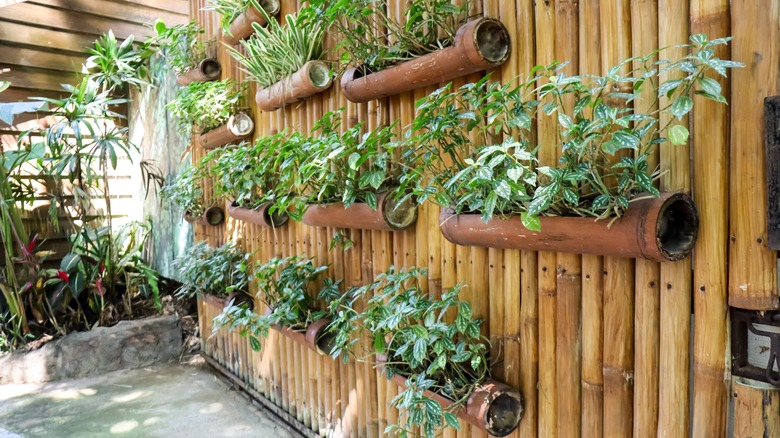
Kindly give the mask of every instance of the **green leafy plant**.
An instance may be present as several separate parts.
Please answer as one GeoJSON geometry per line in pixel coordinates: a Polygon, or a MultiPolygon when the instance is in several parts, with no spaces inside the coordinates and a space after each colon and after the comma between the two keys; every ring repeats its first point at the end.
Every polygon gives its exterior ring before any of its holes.
{"type": "Polygon", "coordinates": [[[184,170],[177,175],[173,181],[166,185],[159,191],[162,198],[175,204],[183,212],[195,217],[199,217],[205,212],[206,204],[201,184],[205,175],[200,167],[194,166],[184,170]]]}
{"type": "Polygon", "coordinates": [[[208,47],[210,43],[202,40],[201,36],[206,31],[194,20],[186,24],[175,25],[170,27],[166,26],[162,20],[158,20],[154,25],[155,35],[146,41],[147,48],[156,46],[167,62],[177,74],[182,74],[198,65],[200,61],[208,57],[208,47]]]}
{"type": "Polygon", "coordinates": [[[494,216],[520,215],[528,229],[538,230],[540,215],[571,215],[600,218],[619,217],[639,193],[660,194],[653,183],[662,170],[648,166],[648,157],[656,146],[667,141],[679,144],[687,142],[687,128],[678,121],[693,108],[692,94],[697,94],[719,102],[725,102],[717,82],[707,75],[713,71],[724,76],[728,68],[739,67],[740,63],[714,58],[713,47],[729,42],[728,37],[710,41],[703,35],[693,35],[690,44],[682,45],[692,53],[678,60],[652,61],[663,49],[646,56],[629,59],[610,69],[606,76],[565,76],[562,63],[535,67],[527,78],[515,87],[490,82],[487,78],[452,91],[448,85],[417,102],[417,115],[407,136],[404,158],[407,163],[401,186],[422,202],[429,199],[458,213],[480,213],[485,221],[494,216]],[[532,131],[535,119],[552,118],[557,124],[555,147],[562,149],[561,159],[556,166],[536,167],[537,144],[532,131]],[[668,97],[670,104],[643,114],[628,107],[649,86],[657,101],[662,96],[668,97]],[[679,79],[659,80],[660,73],[681,74],[679,79]],[[666,123],[659,122],[662,113],[670,114],[666,123]],[[668,132],[668,138],[658,135],[668,132]]]}
{"type": "Polygon", "coordinates": [[[236,242],[229,242],[215,249],[202,241],[196,243],[184,254],[174,261],[174,268],[177,272],[183,284],[176,290],[176,295],[183,298],[190,298],[200,295],[207,294],[219,297],[226,297],[235,292],[241,292],[248,293],[249,274],[251,267],[250,258],[251,254],[244,253],[236,242]]]}
{"type": "Polygon", "coordinates": [[[336,48],[344,50],[341,60],[345,66],[351,64],[364,67],[365,72],[379,71],[388,67],[426,54],[450,45],[454,42],[454,36],[461,22],[467,17],[468,5],[461,7],[455,5],[449,0],[413,0],[405,4],[405,21],[401,23],[389,14],[386,0],[314,0],[309,3],[316,11],[322,27],[335,32],[340,42],[336,48]]]}
{"type": "MultiPolygon", "coordinates": [[[[205,9],[214,11],[221,15],[220,23],[223,29],[228,33],[230,25],[236,18],[250,7],[253,7],[262,13],[269,14],[278,11],[279,6],[277,2],[270,0],[209,0],[205,9]]],[[[270,23],[269,17],[266,17],[266,21],[270,23]]]]}
{"type": "MultiPolygon", "coordinates": [[[[260,351],[262,345],[260,338],[266,338],[270,329],[274,324],[296,330],[303,330],[315,321],[328,316],[326,311],[316,309],[314,299],[310,293],[314,283],[328,266],[315,266],[313,259],[308,259],[297,256],[291,256],[281,259],[275,258],[257,267],[254,272],[258,290],[257,296],[268,308],[269,312],[261,315],[241,306],[228,306],[214,320],[214,332],[226,326],[231,330],[239,329],[242,336],[249,336],[250,344],[254,350],[260,351]]],[[[323,288],[317,295],[319,299],[338,294],[339,283],[325,278],[323,288]]]]}
{"type": "Polygon", "coordinates": [[[241,42],[244,53],[232,48],[228,49],[230,53],[240,64],[245,72],[263,88],[267,88],[299,70],[308,61],[320,59],[323,55],[322,44],[324,28],[318,25],[312,18],[312,9],[305,8],[296,15],[292,14],[286,15],[286,24],[282,25],[268,16],[265,10],[261,10],[268,23],[265,28],[253,22],[255,33],[247,40],[241,42]]]}
{"type": "Polygon", "coordinates": [[[246,93],[246,84],[240,86],[230,79],[226,79],[221,81],[193,82],[177,90],[176,98],[167,104],[167,108],[176,119],[177,130],[184,135],[188,135],[192,132],[199,134],[207,132],[226,123],[232,115],[238,112],[240,101],[246,93]]]}
{"type": "Polygon", "coordinates": [[[457,297],[464,286],[460,284],[442,294],[441,300],[422,292],[419,280],[427,274],[425,270],[412,267],[398,270],[392,268],[377,277],[373,283],[360,288],[352,288],[343,295],[330,301],[329,310],[334,316],[329,329],[334,333],[334,355],[365,357],[361,343],[357,342],[358,335],[372,339],[370,350],[384,356],[383,366],[388,378],[397,374],[406,378],[407,388],[392,400],[392,405],[402,411],[399,424],[387,426],[386,433],[396,432],[403,437],[420,427],[426,437],[436,436],[436,430],[442,426],[459,427],[455,412],[459,407],[463,407],[473,390],[491,376],[487,356],[490,343],[480,332],[481,321],[474,318],[470,304],[457,297]],[[454,401],[446,412],[437,401],[425,394],[426,389],[454,401]],[[366,302],[361,312],[355,309],[355,303],[360,301],[366,302]]]}
{"type": "Polygon", "coordinates": [[[91,80],[107,89],[120,88],[128,84],[138,87],[145,83],[144,79],[149,76],[148,67],[148,59],[152,52],[134,47],[135,37],[131,35],[119,44],[111,29],[107,34],[102,35],[95,43],[93,47],[87,49],[89,56],[85,62],[85,66],[91,80]]]}

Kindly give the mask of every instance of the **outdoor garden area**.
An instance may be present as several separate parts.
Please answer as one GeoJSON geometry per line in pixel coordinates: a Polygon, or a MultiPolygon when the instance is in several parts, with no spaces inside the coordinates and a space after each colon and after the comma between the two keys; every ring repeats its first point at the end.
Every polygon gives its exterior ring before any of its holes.
{"type": "Polygon", "coordinates": [[[306,0],[0,0],[0,437],[383,437],[780,437],[780,5],[776,0],[306,0]]]}

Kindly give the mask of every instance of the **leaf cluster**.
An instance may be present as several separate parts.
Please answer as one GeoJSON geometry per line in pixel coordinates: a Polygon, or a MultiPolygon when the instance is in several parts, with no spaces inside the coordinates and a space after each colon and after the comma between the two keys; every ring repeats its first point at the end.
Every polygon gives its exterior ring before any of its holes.
{"type": "Polygon", "coordinates": [[[411,0],[405,4],[404,20],[399,21],[389,12],[387,0],[314,0],[309,3],[316,12],[322,28],[335,33],[339,42],[335,50],[343,50],[341,61],[344,66],[352,64],[363,68],[365,72],[374,72],[452,45],[456,31],[467,16],[468,4],[462,7],[455,5],[449,0],[411,0]]]}
{"type": "Polygon", "coordinates": [[[148,61],[153,52],[134,47],[135,40],[132,34],[119,44],[111,29],[110,31],[96,40],[93,47],[87,48],[87,52],[90,56],[86,59],[85,66],[91,80],[107,89],[120,89],[127,84],[139,87],[145,83],[145,79],[149,76],[148,61]]]}
{"type": "Polygon", "coordinates": [[[417,102],[417,114],[405,138],[404,160],[407,164],[400,187],[422,202],[429,199],[458,213],[480,213],[485,221],[494,216],[520,215],[528,229],[539,230],[538,216],[572,215],[598,218],[619,217],[638,194],[660,195],[653,182],[663,170],[650,164],[651,156],[661,143],[683,144],[687,142],[688,130],[680,121],[693,107],[693,93],[725,104],[718,82],[707,75],[714,72],[725,77],[727,68],[740,67],[739,63],[713,58],[714,47],[730,40],[725,38],[708,41],[704,35],[693,35],[690,44],[678,46],[692,53],[676,61],[653,60],[666,50],[661,49],[648,55],[629,59],[610,69],[605,76],[567,76],[564,72],[565,63],[537,66],[517,86],[503,85],[489,81],[489,77],[453,90],[448,85],[417,102]],[[534,125],[546,121],[556,126],[554,144],[543,144],[536,139],[534,125]],[[553,165],[537,166],[537,152],[540,147],[561,150],[560,160],[553,165]],[[655,101],[641,105],[649,110],[631,109],[632,105],[648,87],[655,101]],[[671,103],[659,107],[662,95],[671,103]],[[661,75],[669,75],[672,79],[660,80],[661,75]],[[660,122],[664,113],[669,115],[664,123],[660,122]]]}
{"type": "Polygon", "coordinates": [[[199,217],[205,212],[206,206],[202,186],[202,182],[205,175],[200,167],[189,167],[182,171],[170,182],[163,187],[160,191],[161,198],[175,204],[182,212],[187,213],[194,217],[199,217]]]}
{"type": "Polygon", "coordinates": [[[288,14],[283,25],[272,19],[264,9],[259,10],[268,23],[265,27],[253,22],[254,34],[248,39],[240,42],[244,52],[228,47],[229,52],[238,62],[244,71],[263,88],[267,88],[276,83],[283,80],[297,71],[308,61],[320,59],[323,55],[322,43],[324,30],[313,18],[313,11],[309,8],[304,8],[297,14],[288,14]]]}
{"type": "Polygon", "coordinates": [[[184,135],[188,135],[192,132],[199,134],[204,133],[227,123],[228,119],[239,110],[241,99],[245,96],[247,87],[246,83],[239,85],[229,78],[220,81],[198,82],[193,82],[184,87],[179,88],[175,98],[166,105],[167,108],[176,119],[177,130],[184,135]]]}
{"type": "Polygon", "coordinates": [[[181,24],[168,27],[162,20],[158,20],[154,25],[155,35],[149,38],[145,43],[147,47],[157,46],[160,53],[177,74],[182,74],[197,66],[199,62],[208,56],[208,48],[209,42],[205,42],[200,38],[206,31],[194,20],[186,24],[181,24]]]}
{"type": "Polygon", "coordinates": [[[181,286],[176,290],[176,295],[183,298],[189,298],[197,295],[208,294],[220,297],[226,297],[234,292],[248,292],[249,273],[251,268],[250,255],[243,252],[235,242],[229,242],[215,249],[202,241],[196,243],[185,253],[174,261],[173,266],[182,282],[181,286]]]}

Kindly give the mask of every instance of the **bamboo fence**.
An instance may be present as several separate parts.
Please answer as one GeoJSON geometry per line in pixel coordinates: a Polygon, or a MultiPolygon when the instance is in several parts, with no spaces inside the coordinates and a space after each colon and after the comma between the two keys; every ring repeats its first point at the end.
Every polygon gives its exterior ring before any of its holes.
{"type": "MultiPolygon", "coordinates": [[[[730,106],[716,105],[697,97],[695,109],[684,122],[691,126],[688,146],[662,146],[650,157],[664,172],[659,188],[693,193],[702,221],[694,256],[676,264],[597,256],[460,247],[443,239],[438,229],[438,208],[422,205],[416,226],[405,232],[349,230],[346,235],[355,243],[351,250],[328,249],[336,230],[310,227],[294,222],[276,230],[229,220],[221,227],[196,226],[196,237],[215,245],[238,239],[257,261],[300,253],[315,257],[348,286],[363,284],[392,265],[428,267],[427,290],[435,295],[461,281],[469,285],[465,292],[494,347],[494,376],[522,390],[526,413],[513,437],[725,436],[730,392],[734,394],[735,436],[772,436],[779,431],[780,405],[777,390],[744,383],[731,384],[729,373],[728,305],[765,310],[779,308],[776,253],[767,249],[763,141],[763,97],[779,93],[780,3],[774,0],[739,1],[717,0],[618,0],[614,1],[534,0],[475,1],[473,13],[500,18],[512,38],[512,57],[492,75],[508,83],[535,65],[567,60],[566,74],[601,74],[622,60],[686,41],[689,33],[707,33],[710,38],[733,35],[736,40],[715,54],[747,64],[720,81],[730,106]]],[[[378,437],[400,414],[388,405],[400,389],[366,363],[333,361],[272,332],[257,354],[243,337],[221,331],[211,335],[211,320],[220,310],[200,300],[199,309],[203,351],[293,418],[322,436],[378,437]]],[[[368,130],[399,119],[402,127],[414,118],[414,102],[436,87],[360,104],[346,102],[336,80],[331,90],[277,112],[260,112],[248,98],[256,124],[255,136],[270,135],[285,129],[306,132],[324,112],[346,107],[344,129],[363,121],[368,130]]],[[[555,144],[556,126],[543,118],[536,128],[541,164],[556,164],[561,152],[546,145],[555,144]]],[[[191,15],[206,28],[206,38],[219,38],[219,17],[203,8],[205,0],[190,0],[191,15]]],[[[246,79],[222,45],[217,50],[225,78],[246,79]]],[[[461,421],[461,431],[445,430],[444,437],[478,437],[484,434],[461,421]]],[[[403,1],[388,0],[388,13],[403,19],[403,1]]],[[[282,2],[280,18],[301,6],[293,2],[282,2]]],[[[456,86],[480,78],[480,74],[454,81],[456,86]]],[[[648,103],[636,103],[635,111],[653,109],[648,103]]],[[[199,159],[204,152],[194,147],[193,158],[199,159]]],[[[325,46],[332,47],[337,43],[328,35],[325,46]]]]}

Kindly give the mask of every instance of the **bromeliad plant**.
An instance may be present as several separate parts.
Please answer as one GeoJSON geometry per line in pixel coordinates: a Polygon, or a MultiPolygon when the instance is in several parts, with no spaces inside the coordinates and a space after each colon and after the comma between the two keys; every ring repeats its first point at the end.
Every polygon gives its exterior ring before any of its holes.
{"type": "Polygon", "coordinates": [[[282,25],[275,20],[271,19],[265,11],[260,10],[268,22],[266,28],[254,23],[255,34],[245,41],[240,41],[245,53],[229,47],[230,53],[239,63],[252,80],[256,81],[262,88],[267,88],[291,75],[303,67],[307,62],[320,59],[323,55],[322,42],[324,31],[313,19],[313,11],[309,8],[304,8],[296,15],[292,14],[286,15],[286,24],[282,25]]]}
{"type": "MultiPolygon", "coordinates": [[[[315,266],[313,259],[307,259],[296,255],[280,259],[275,258],[257,267],[254,272],[258,290],[257,297],[268,307],[268,313],[258,314],[249,309],[236,306],[227,306],[214,320],[214,331],[227,327],[231,330],[239,329],[242,336],[249,336],[251,347],[256,351],[260,351],[262,344],[260,339],[267,337],[270,329],[274,326],[284,327],[297,331],[305,330],[312,323],[328,316],[325,310],[317,310],[311,289],[322,273],[327,270],[328,266],[315,266]]],[[[326,299],[340,295],[338,282],[325,278],[321,291],[316,294],[317,299],[326,299]]]]}
{"type": "Polygon", "coordinates": [[[202,241],[189,248],[187,252],[173,262],[183,285],[176,290],[176,295],[182,298],[192,298],[198,295],[213,295],[217,297],[227,297],[234,293],[248,293],[249,273],[251,269],[250,254],[244,253],[235,242],[229,242],[215,249],[202,241]]]}
{"type": "Polygon", "coordinates": [[[692,53],[678,60],[652,61],[663,49],[646,56],[627,60],[609,70],[606,76],[568,76],[563,73],[564,63],[535,67],[528,78],[515,87],[489,82],[487,77],[453,91],[450,84],[417,102],[417,115],[408,134],[404,156],[407,163],[401,186],[415,195],[420,202],[429,199],[458,213],[480,213],[485,222],[494,216],[521,215],[524,225],[531,230],[540,230],[539,216],[581,216],[599,218],[620,217],[639,192],[658,196],[659,192],[653,183],[662,170],[647,163],[656,146],[668,141],[675,145],[687,143],[688,129],[678,121],[693,108],[693,93],[725,104],[718,82],[708,76],[713,71],[725,77],[727,69],[742,65],[713,57],[714,46],[728,43],[729,37],[710,41],[703,35],[693,35],[690,44],[682,45],[692,53]],[[537,143],[532,132],[534,121],[550,117],[557,124],[555,146],[563,152],[556,166],[536,166],[537,143]],[[646,87],[654,91],[655,104],[642,107],[659,109],[642,112],[628,108],[646,87]],[[679,78],[662,81],[658,77],[662,72],[679,78]],[[668,98],[669,105],[657,107],[661,96],[668,98]],[[660,122],[662,113],[669,115],[664,123],[660,122]]]}
{"type": "Polygon", "coordinates": [[[393,268],[378,276],[373,283],[362,288],[354,288],[330,302],[329,310],[334,316],[330,327],[334,334],[333,356],[365,358],[358,334],[371,340],[371,351],[385,357],[381,363],[388,378],[398,374],[406,379],[406,388],[392,400],[392,405],[402,411],[399,424],[387,426],[385,433],[395,432],[405,436],[420,427],[426,437],[434,437],[441,426],[448,426],[459,429],[456,410],[465,406],[470,394],[490,377],[490,366],[488,362],[489,340],[480,333],[481,321],[474,318],[470,304],[457,298],[464,286],[460,284],[442,294],[441,300],[422,291],[419,280],[427,274],[424,269],[411,267],[398,270],[393,268]],[[430,391],[445,397],[453,402],[446,410],[425,391],[430,391]],[[359,301],[365,301],[364,310],[357,311],[354,304],[359,301]],[[365,296],[368,291],[373,292],[373,296],[365,296]]]}
{"type": "Polygon", "coordinates": [[[309,5],[317,12],[322,28],[335,31],[339,44],[336,49],[344,49],[341,57],[342,67],[350,65],[362,66],[365,72],[376,72],[391,66],[435,51],[453,44],[458,27],[468,14],[468,6],[460,7],[455,5],[449,0],[411,0],[406,7],[403,25],[388,12],[387,1],[365,0],[312,0],[309,5]]]}
{"type": "Polygon", "coordinates": [[[239,103],[246,92],[246,84],[238,85],[229,78],[221,81],[201,82],[193,82],[177,90],[176,98],[167,104],[167,107],[176,118],[176,125],[179,132],[185,135],[190,135],[191,133],[202,134],[227,123],[230,117],[239,111],[239,103]]]}

